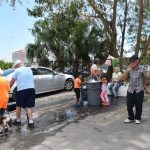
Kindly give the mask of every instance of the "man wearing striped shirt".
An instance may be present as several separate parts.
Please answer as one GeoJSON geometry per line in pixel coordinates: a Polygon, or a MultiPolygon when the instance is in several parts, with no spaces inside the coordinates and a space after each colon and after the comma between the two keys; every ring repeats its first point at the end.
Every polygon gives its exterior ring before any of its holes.
{"type": "Polygon", "coordinates": [[[129,83],[128,89],[127,92],[126,103],[127,105],[128,117],[124,122],[124,123],[128,123],[136,121],[135,122],[136,124],[140,124],[141,122],[142,108],[144,96],[144,90],[146,86],[147,79],[147,75],[146,70],[144,66],[140,65],[140,61],[138,57],[138,55],[134,54],[129,60],[130,63],[125,72],[123,76],[122,75],[122,80],[124,80],[128,79],[129,83]],[[134,113],[133,108],[135,105],[135,111],[134,113]]]}

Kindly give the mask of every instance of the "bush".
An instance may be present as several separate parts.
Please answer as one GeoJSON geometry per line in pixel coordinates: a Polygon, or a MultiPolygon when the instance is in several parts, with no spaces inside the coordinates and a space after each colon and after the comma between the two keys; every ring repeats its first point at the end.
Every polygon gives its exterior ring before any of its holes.
{"type": "Polygon", "coordinates": [[[2,60],[0,60],[0,68],[3,70],[7,69],[12,68],[13,64],[9,62],[6,62],[2,60]]]}

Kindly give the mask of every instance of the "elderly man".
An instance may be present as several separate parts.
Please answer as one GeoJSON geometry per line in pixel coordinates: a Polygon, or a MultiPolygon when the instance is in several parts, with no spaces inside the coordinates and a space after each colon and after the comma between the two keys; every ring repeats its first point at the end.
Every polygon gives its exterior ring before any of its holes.
{"type": "Polygon", "coordinates": [[[27,114],[28,122],[28,126],[29,128],[33,128],[34,127],[34,123],[32,117],[32,107],[36,106],[35,105],[35,89],[34,80],[32,72],[33,71],[29,68],[24,66],[23,62],[21,60],[17,60],[14,65],[15,70],[12,76],[12,79],[10,83],[10,86],[11,88],[16,80],[17,87],[16,100],[16,118],[14,122],[12,123],[15,125],[21,125],[21,119],[20,121],[21,113],[21,108],[25,108],[27,114]]]}
{"type": "Polygon", "coordinates": [[[126,100],[128,115],[128,119],[125,120],[124,123],[129,123],[135,121],[136,124],[140,124],[141,122],[142,108],[144,96],[144,90],[146,86],[147,80],[147,75],[146,70],[144,66],[140,65],[140,61],[139,60],[138,55],[134,54],[129,60],[130,63],[125,72],[123,76],[122,75],[122,80],[130,79],[129,80],[129,85],[128,87],[126,100]],[[133,108],[135,105],[135,112],[134,114],[133,108]]]}

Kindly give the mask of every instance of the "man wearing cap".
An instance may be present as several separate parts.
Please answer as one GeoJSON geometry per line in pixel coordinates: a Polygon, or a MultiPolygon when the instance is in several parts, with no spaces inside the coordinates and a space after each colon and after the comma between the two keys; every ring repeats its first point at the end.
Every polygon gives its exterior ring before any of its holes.
{"type": "Polygon", "coordinates": [[[28,122],[28,127],[34,127],[34,125],[32,117],[32,107],[36,106],[35,105],[35,89],[34,80],[32,72],[33,71],[29,68],[24,66],[23,62],[21,60],[17,60],[14,65],[15,71],[13,72],[12,79],[10,83],[10,86],[11,88],[16,80],[17,87],[16,100],[16,118],[14,122],[12,123],[15,125],[21,125],[21,119],[20,121],[21,113],[21,108],[25,108],[27,114],[28,122]]]}
{"type": "Polygon", "coordinates": [[[142,108],[144,96],[144,92],[146,85],[147,79],[147,75],[146,70],[144,66],[140,65],[140,61],[137,54],[136,54],[131,57],[130,57],[129,61],[130,63],[127,68],[123,76],[122,75],[122,80],[124,80],[128,79],[129,83],[126,100],[128,115],[128,119],[125,120],[124,123],[128,123],[136,121],[135,122],[136,124],[140,124],[141,122],[142,108]],[[134,114],[133,108],[135,105],[135,112],[134,114]]]}

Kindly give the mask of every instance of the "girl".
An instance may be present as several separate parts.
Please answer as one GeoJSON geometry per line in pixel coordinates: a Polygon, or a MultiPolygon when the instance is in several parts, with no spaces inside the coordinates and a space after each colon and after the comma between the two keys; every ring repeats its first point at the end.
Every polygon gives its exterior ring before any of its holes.
{"type": "Polygon", "coordinates": [[[106,77],[105,77],[101,79],[102,84],[101,91],[102,89],[100,96],[102,100],[102,105],[109,105],[109,100],[107,94],[107,81],[106,77]]]}

